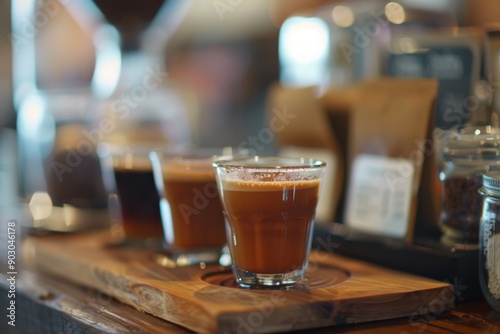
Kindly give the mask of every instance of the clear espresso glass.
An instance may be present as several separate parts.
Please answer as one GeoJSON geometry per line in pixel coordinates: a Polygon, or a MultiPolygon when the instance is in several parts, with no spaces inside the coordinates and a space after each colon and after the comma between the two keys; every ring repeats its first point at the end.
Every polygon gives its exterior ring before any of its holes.
{"type": "Polygon", "coordinates": [[[150,158],[153,168],[156,186],[161,196],[160,205],[166,245],[161,262],[177,266],[219,262],[226,244],[224,217],[215,179],[215,173],[211,163],[216,160],[226,158],[232,158],[235,151],[230,147],[224,148],[190,148],[170,150],[165,152],[150,151],[150,158]]]}
{"type": "Polygon", "coordinates": [[[319,160],[299,158],[265,157],[252,157],[227,161],[218,161],[213,164],[226,220],[226,230],[236,282],[242,287],[249,288],[287,287],[301,282],[308,263],[314,220],[321,180],[326,164],[319,160]]]}

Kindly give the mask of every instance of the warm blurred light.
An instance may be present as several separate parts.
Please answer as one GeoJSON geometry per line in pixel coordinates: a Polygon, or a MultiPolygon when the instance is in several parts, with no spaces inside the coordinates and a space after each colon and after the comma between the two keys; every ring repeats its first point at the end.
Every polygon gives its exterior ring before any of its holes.
{"type": "Polygon", "coordinates": [[[399,0],[399,2],[403,5],[411,6],[413,8],[418,8],[426,10],[439,11],[443,11],[448,10],[455,5],[456,0],[417,0],[419,1],[411,0],[399,0]]]}
{"type": "Polygon", "coordinates": [[[416,53],[419,48],[417,41],[415,39],[408,37],[404,37],[399,41],[401,51],[405,53],[416,53]]]}
{"type": "Polygon", "coordinates": [[[219,264],[222,266],[226,267],[231,265],[232,263],[232,259],[230,255],[228,254],[222,254],[219,260],[219,264]]]}
{"type": "Polygon", "coordinates": [[[328,67],[330,47],[330,32],[327,23],[319,18],[299,16],[291,16],[281,26],[279,38],[279,57],[281,70],[280,77],[280,82],[287,86],[298,87],[313,86],[322,87],[328,79],[328,67]]]}
{"type": "Polygon", "coordinates": [[[396,24],[400,24],[404,22],[406,18],[405,10],[401,4],[394,2],[390,2],[386,4],[385,9],[385,14],[388,20],[393,23],[396,24]]]}
{"type": "Polygon", "coordinates": [[[300,87],[309,86],[316,86],[321,87],[328,79],[328,67],[330,44],[330,35],[328,26],[323,19],[298,16],[294,16],[287,19],[283,24],[280,30],[279,43],[279,55],[281,71],[280,76],[281,83],[288,86],[300,87]]]}
{"type": "Polygon", "coordinates": [[[133,154],[130,152],[126,152],[124,158],[124,167],[127,169],[131,169],[133,168],[133,164],[134,160],[133,159],[133,154]]]}
{"type": "Polygon", "coordinates": [[[354,22],[354,14],[351,8],[346,6],[338,5],[340,6],[335,6],[332,11],[332,16],[334,23],[338,26],[343,27],[347,27],[351,26],[354,22]]]}
{"type": "Polygon", "coordinates": [[[48,218],[51,215],[53,206],[52,205],[52,201],[48,193],[44,192],[35,192],[32,196],[29,205],[29,209],[31,213],[34,220],[40,220],[48,218]]]}
{"type": "Polygon", "coordinates": [[[26,130],[29,135],[33,135],[39,126],[42,121],[44,111],[45,107],[45,103],[43,99],[37,94],[33,94],[26,98],[23,104],[20,109],[22,110],[25,117],[23,125],[26,127],[26,130]]]}
{"type": "Polygon", "coordinates": [[[296,17],[290,19],[285,22],[282,28],[283,34],[283,45],[284,51],[295,63],[309,63],[317,61],[324,57],[328,51],[328,29],[325,23],[319,19],[315,18],[304,18],[296,17]]]}
{"type": "Polygon", "coordinates": [[[94,42],[97,51],[96,56],[96,62],[94,76],[92,80],[92,87],[96,96],[102,99],[108,98],[114,91],[118,82],[122,64],[121,63],[121,53],[119,47],[119,35],[117,30],[113,27],[109,25],[105,25],[99,29],[94,38],[94,42]]]}

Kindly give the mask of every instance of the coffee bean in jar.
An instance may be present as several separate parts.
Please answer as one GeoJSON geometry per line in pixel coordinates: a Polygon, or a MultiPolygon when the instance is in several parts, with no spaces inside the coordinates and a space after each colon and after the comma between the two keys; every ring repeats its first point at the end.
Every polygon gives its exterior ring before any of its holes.
{"type": "Polygon", "coordinates": [[[484,202],[481,216],[479,246],[480,250],[479,255],[479,275],[481,290],[485,298],[490,305],[498,311],[500,311],[500,262],[497,260],[500,259],[500,171],[497,171],[488,173],[483,176],[483,182],[479,192],[484,198],[484,202]]]}
{"type": "Polygon", "coordinates": [[[500,169],[500,129],[491,126],[475,127],[470,126],[461,128],[448,130],[443,145],[443,165],[440,175],[442,191],[441,216],[440,226],[443,233],[442,243],[446,244],[465,243],[478,243],[483,197],[477,192],[482,184],[482,175],[490,170],[500,169]]]}
{"type": "Polygon", "coordinates": [[[483,173],[478,172],[467,175],[463,175],[444,178],[442,194],[443,198],[442,204],[441,219],[445,233],[448,237],[452,236],[456,240],[473,241],[477,240],[483,198],[477,191],[481,186],[483,173]]]}

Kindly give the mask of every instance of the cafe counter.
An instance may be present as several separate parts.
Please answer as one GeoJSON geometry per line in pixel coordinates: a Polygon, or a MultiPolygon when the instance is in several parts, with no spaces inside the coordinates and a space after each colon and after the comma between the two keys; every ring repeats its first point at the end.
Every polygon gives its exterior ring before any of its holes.
{"type": "Polygon", "coordinates": [[[237,288],[233,282],[230,270],[221,264],[195,267],[172,267],[149,249],[132,249],[110,242],[106,230],[79,234],[54,234],[24,237],[22,248],[23,266],[14,274],[15,282],[9,281],[8,269],[2,270],[1,299],[5,311],[11,302],[15,300],[14,327],[8,318],[2,323],[2,333],[47,333],[51,332],[78,333],[186,333],[192,330],[197,332],[244,333],[275,332],[305,332],[404,333],[450,332],[467,333],[500,332],[500,314],[494,311],[481,298],[463,297],[473,287],[433,279],[385,267],[339,254],[346,251],[341,240],[316,233],[308,271],[302,284],[289,290],[252,290],[237,288]],[[13,287],[16,295],[11,298],[13,287]]]}
{"type": "MultiPolygon", "coordinates": [[[[192,333],[189,330],[146,313],[137,310],[116,300],[101,292],[49,276],[31,272],[24,272],[18,286],[17,297],[18,307],[16,311],[16,327],[9,326],[6,320],[2,321],[0,328],[3,333],[148,333],[160,333],[173,334],[192,333]]],[[[423,333],[500,333],[500,314],[493,311],[484,301],[472,301],[456,305],[454,309],[442,312],[437,308],[434,312],[416,317],[403,317],[395,319],[314,329],[318,333],[423,333]]],[[[2,306],[6,303],[8,288],[4,275],[0,287],[2,306]]],[[[249,322],[241,322],[240,333],[258,333],[257,329],[251,327],[249,322]]],[[[312,330],[302,330],[295,333],[310,333],[312,330]]],[[[236,327],[233,332],[238,332],[236,327]]]]}

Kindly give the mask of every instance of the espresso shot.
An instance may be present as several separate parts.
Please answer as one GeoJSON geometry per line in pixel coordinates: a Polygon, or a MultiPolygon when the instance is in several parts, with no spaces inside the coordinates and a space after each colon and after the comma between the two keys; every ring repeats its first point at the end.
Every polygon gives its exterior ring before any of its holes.
{"type": "Polygon", "coordinates": [[[161,220],[159,205],[159,197],[155,187],[152,169],[145,166],[142,168],[128,169],[120,167],[114,169],[115,179],[120,204],[123,228],[126,237],[131,240],[152,239],[162,240],[163,236],[163,230],[161,220]]]}
{"type": "Polygon", "coordinates": [[[236,283],[242,288],[287,288],[301,282],[307,268],[321,179],[326,165],[323,161],[301,158],[257,157],[215,162],[216,178],[226,220],[227,237],[232,260],[233,271],[236,283]]]}

